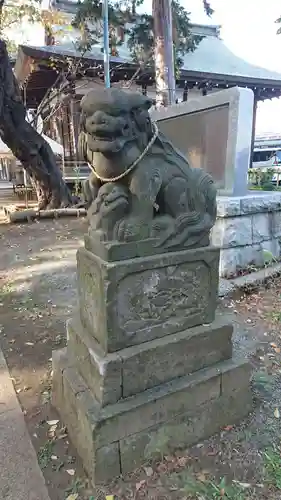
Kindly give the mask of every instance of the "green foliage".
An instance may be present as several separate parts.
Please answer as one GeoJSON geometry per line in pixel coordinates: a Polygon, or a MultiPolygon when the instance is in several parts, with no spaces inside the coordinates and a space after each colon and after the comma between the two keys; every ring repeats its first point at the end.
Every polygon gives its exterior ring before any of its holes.
{"type": "Polygon", "coordinates": [[[267,482],[272,486],[273,486],[279,490],[281,490],[281,463],[280,448],[273,447],[266,451],[263,456],[264,460],[264,466],[266,477],[267,482]]]}
{"type": "Polygon", "coordinates": [[[274,378],[266,372],[264,371],[258,371],[254,373],[252,381],[253,386],[254,390],[258,392],[258,393],[267,394],[271,395],[273,391],[274,387],[274,378]]]}
{"type": "Polygon", "coordinates": [[[236,482],[236,483],[227,484],[226,479],[222,478],[219,482],[206,478],[199,480],[190,473],[181,473],[174,476],[175,484],[179,489],[179,490],[187,496],[186,498],[202,500],[217,500],[221,499],[230,500],[246,500],[246,494],[245,490],[248,489],[248,484],[236,482]]]}
{"type": "MultiPolygon", "coordinates": [[[[89,50],[93,44],[97,44],[103,35],[102,8],[103,2],[99,0],[86,0],[78,2],[78,9],[75,18],[73,22],[73,26],[81,31],[81,39],[76,46],[80,50],[89,50]]],[[[113,54],[117,55],[117,47],[122,44],[122,40],[118,36],[118,30],[126,21],[126,12],[123,12],[122,6],[119,2],[109,1],[108,6],[109,28],[109,43],[113,54]]]]}
{"type": "Polygon", "coordinates": [[[38,460],[40,468],[43,469],[47,467],[51,461],[51,457],[53,453],[53,450],[54,444],[52,441],[48,441],[42,446],[41,446],[38,452],[38,460]]]}
{"type": "Polygon", "coordinates": [[[275,172],[273,168],[268,168],[264,170],[257,168],[253,168],[255,169],[249,169],[249,173],[248,171],[250,181],[254,186],[258,187],[262,190],[268,191],[272,191],[275,190],[275,187],[273,183],[272,184],[272,179],[275,172]]]}
{"type": "MultiPolygon", "coordinates": [[[[137,9],[143,2],[143,0],[109,0],[109,19],[110,33],[109,33],[111,53],[118,56],[118,48],[123,44],[123,36],[127,34],[128,46],[129,50],[134,61],[143,66],[147,64],[153,65],[154,61],[154,19],[152,15],[148,14],[137,14],[137,9]]],[[[202,39],[203,36],[193,35],[190,30],[190,14],[181,4],[179,0],[172,0],[173,24],[173,31],[175,64],[176,74],[183,63],[183,57],[187,52],[194,51],[202,39]]],[[[98,0],[85,0],[80,2],[74,24],[75,27],[80,29],[82,33],[79,47],[81,51],[81,45],[88,49],[100,40],[103,32],[102,15],[102,1],[98,0]]],[[[202,0],[206,13],[210,16],[213,12],[207,0],[202,0]]]]}
{"type": "MultiPolygon", "coordinates": [[[[17,45],[11,37],[11,29],[17,29],[23,22],[32,23],[41,23],[50,34],[54,25],[66,25],[66,17],[59,13],[54,11],[42,11],[40,5],[42,0],[17,0],[11,1],[5,3],[5,0],[2,4],[1,21],[1,37],[6,43],[8,52],[11,57],[17,53],[17,45]]],[[[1,1],[0,3],[0,10],[1,8],[1,1]]]]}
{"type": "Polygon", "coordinates": [[[278,261],[277,260],[272,253],[268,250],[263,249],[263,253],[262,251],[263,256],[263,260],[265,265],[269,265],[274,263],[278,261]]]}
{"type": "Polygon", "coordinates": [[[1,37],[5,40],[7,47],[8,53],[11,55],[16,55],[17,47],[14,41],[10,38],[8,33],[9,29],[19,27],[24,20],[28,22],[38,22],[40,19],[40,4],[39,0],[19,0],[16,2],[9,2],[6,6],[5,2],[2,3],[1,22],[1,37]]]}

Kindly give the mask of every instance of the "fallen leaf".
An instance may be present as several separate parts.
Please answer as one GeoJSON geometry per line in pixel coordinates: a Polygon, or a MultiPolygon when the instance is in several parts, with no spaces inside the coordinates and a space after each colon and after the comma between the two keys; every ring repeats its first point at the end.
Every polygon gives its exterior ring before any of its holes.
{"type": "Polygon", "coordinates": [[[150,467],[145,467],[144,469],[147,476],[150,477],[152,476],[154,472],[152,468],[150,467]]]}
{"type": "Polygon", "coordinates": [[[57,435],[57,439],[64,439],[69,436],[68,435],[67,433],[63,434],[62,434],[58,436],[57,435]]]}
{"type": "Polygon", "coordinates": [[[280,413],[278,408],[277,407],[274,411],[274,417],[278,419],[280,418],[280,413]]]}
{"type": "Polygon", "coordinates": [[[66,471],[70,476],[74,476],[75,474],[75,470],[73,469],[67,469],[66,471]]]}
{"type": "Polygon", "coordinates": [[[49,420],[51,421],[47,421],[47,423],[49,426],[53,426],[58,424],[59,422],[59,420],[49,420]]]}
{"type": "Polygon", "coordinates": [[[223,428],[225,429],[222,430],[229,431],[233,429],[233,426],[231,425],[229,425],[223,428]]]}
{"type": "Polygon", "coordinates": [[[54,438],[56,433],[57,427],[57,425],[53,425],[55,426],[51,426],[49,429],[48,433],[49,437],[54,438]]]}
{"type": "Polygon", "coordinates": [[[206,474],[208,474],[208,472],[202,471],[203,472],[198,472],[200,473],[196,474],[196,478],[201,482],[206,482],[206,474]]]}
{"type": "Polygon", "coordinates": [[[207,456],[215,456],[219,453],[216,451],[211,451],[207,453],[207,456]]]}
{"type": "Polygon", "coordinates": [[[251,484],[250,483],[246,483],[240,482],[236,480],[233,480],[233,483],[237,484],[244,489],[247,489],[251,487],[251,484]]]}
{"type": "Polygon", "coordinates": [[[136,491],[139,491],[146,483],[146,481],[144,480],[139,481],[141,482],[136,483],[136,491]]]}
{"type": "Polygon", "coordinates": [[[186,466],[187,463],[190,459],[190,457],[181,457],[179,458],[178,458],[177,462],[180,467],[182,467],[186,466]]]}
{"type": "Polygon", "coordinates": [[[76,492],[75,494],[71,494],[65,499],[68,500],[76,500],[78,499],[78,495],[76,492]]]}
{"type": "Polygon", "coordinates": [[[68,437],[67,431],[65,426],[63,426],[63,427],[57,430],[57,439],[63,439],[67,437],[68,437]]]}

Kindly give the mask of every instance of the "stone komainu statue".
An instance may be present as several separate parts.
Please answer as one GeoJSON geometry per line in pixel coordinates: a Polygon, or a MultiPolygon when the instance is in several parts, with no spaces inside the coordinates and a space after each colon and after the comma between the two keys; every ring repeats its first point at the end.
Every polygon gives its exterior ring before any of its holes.
{"type": "Polygon", "coordinates": [[[90,232],[106,241],[118,241],[127,242],[155,238],[155,245],[168,249],[179,247],[186,248],[209,245],[209,232],[216,220],[216,191],[212,178],[204,170],[191,168],[187,160],[158,129],[156,124],[151,121],[149,110],[152,104],[151,100],[141,94],[117,89],[102,89],[89,92],[81,101],[81,129],[79,139],[79,147],[80,153],[90,166],[92,173],[85,185],[85,192],[89,207],[90,232]]]}

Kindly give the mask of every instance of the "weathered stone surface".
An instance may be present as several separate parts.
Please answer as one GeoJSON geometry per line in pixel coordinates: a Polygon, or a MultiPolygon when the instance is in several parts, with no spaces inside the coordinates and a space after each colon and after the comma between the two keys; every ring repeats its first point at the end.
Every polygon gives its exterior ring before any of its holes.
{"type": "Polygon", "coordinates": [[[215,225],[212,231],[211,240],[212,244],[222,248],[220,260],[220,277],[230,276],[236,273],[239,268],[244,267],[253,263],[256,265],[263,265],[263,249],[267,250],[272,253],[274,257],[279,258],[280,253],[279,249],[278,240],[281,236],[281,193],[276,193],[251,194],[251,195],[236,197],[218,197],[218,217],[215,225]],[[245,230],[243,221],[248,220],[248,225],[252,220],[252,234],[250,233],[249,228],[245,230]],[[235,219],[235,223],[231,222],[235,219]]]}
{"type": "Polygon", "coordinates": [[[263,264],[263,259],[262,248],[261,244],[255,244],[251,246],[241,247],[240,249],[239,256],[240,268],[245,269],[248,265],[252,265],[262,266],[263,264]]]}
{"type": "Polygon", "coordinates": [[[120,354],[109,354],[105,355],[99,345],[95,340],[81,324],[78,318],[71,320],[67,323],[68,341],[68,354],[69,358],[85,381],[87,385],[99,403],[103,406],[117,402],[123,396],[122,389],[122,359],[120,354]]]}
{"type": "Polygon", "coordinates": [[[85,381],[97,400],[103,406],[114,403],[119,400],[174,379],[213,365],[218,362],[232,358],[232,344],[231,340],[233,328],[222,316],[211,324],[192,328],[184,331],[132,347],[121,350],[116,353],[104,355],[96,341],[91,337],[78,320],[68,322],[67,326],[68,336],[68,352],[69,358],[85,381]]]}
{"type": "Polygon", "coordinates": [[[200,407],[195,409],[192,413],[181,414],[170,421],[140,433],[125,438],[120,441],[121,469],[123,474],[130,472],[141,465],[144,460],[160,455],[161,451],[167,453],[190,446],[211,436],[227,425],[232,425],[248,415],[252,408],[252,396],[248,389],[243,388],[230,394],[223,395],[204,404],[200,407]]]}
{"type": "Polygon", "coordinates": [[[52,403],[57,409],[66,425],[71,439],[83,461],[83,465],[92,479],[98,477],[100,482],[107,481],[121,474],[119,454],[119,442],[114,442],[98,449],[95,442],[92,438],[92,434],[91,423],[88,418],[86,401],[90,404],[96,404],[87,386],[79,374],[72,367],[67,355],[66,349],[53,352],[53,380],[52,403]],[[79,403],[79,396],[84,395],[84,408],[79,403]]]}
{"type": "Polygon", "coordinates": [[[67,408],[64,404],[63,410],[66,414],[73,413],[73,426],[86,418],[87,424],[83,428],[92,434],[92,438],[97,449],[139,432],[170,420],[181,414],[193,413],[195,408],[199,407],[206,402],[219,397],[223,394],[234,390],[227,378],[223,378],[226,373],[234,371],[237,378],[241,369],[244,375],[237,379],[241,387],[248,387],[249,377],[245,367],[245,363],[235,363],[231,361],[226,361],[218,364],[213,368],[204,369],[194,374],[179,378],[162,385],[121,401],[116,404],[107,406],[103,408],[98,404],[91,394],[82,378],[72,368],[68,368],[63,371],[63,384],[64,390],[63,397],[67,402],[67,408]],[[221,384],[224,379],[224,388],[221,384]]]}
{"type": "MultiPolygon", "coordinates": [[[[276,259],[280,259],[281,253],[280,243],[280,239],[279,238],[275,238],[270,240],[261,242],[261,248],[263,252],[268,252],[276,259]]],[[[272,259],[271,256],[266,254],[267,253],[263,253],[263,255],[265,263],[272,263],[272,259]]]]}
{"type": "Polygon", "coordinates": [[[253,224],[253,243],[258,243],[272,238],[272,214],[270,213],[266,213],[264,214],[256,214],[252,216],[253,224]]]}
{"type": "Polygon", "coordinates": [[[141,257],[148,257],[152,255],[164,253],[161,248],[156,247],[157,239],[149,239],[141,241],[135,241],[123,243],[119,242],[106,242],[97,237],[92,237],[88,235],[85,235],[84,240],[86,249],[102,259],[108,262],[121,261],[141,257]]]}
{"type": "Polygon", "coordinates": [[[240,216],[240,217],[218,218],[212,230],[211,236],[211,240],[212,244],[220,248],[225,248],[241,246],[248,245],[252,243],[252,218],[247,216],[240,216]]]}
{"type": "Polygon", "coordinates": [[[220,218],[225,218],[233,216],[247,215],[260,213],[277,212],[281,210],[281,193],[267,192],[269,193],[253,194],[245,196],[217,196],[217,216],[220,218]]]}
{"type": "Polygon", "coordinates": [[[67,355],[67,348],[63,348],[52,352],[52,369],[53,373],[52,386],[52,403],[54,407],[60,409],[60,405],[63,400],[63,373],[64,369],[71,366],[71,363],[67,355]]]}
{"type": "Polygon", "coordinates": [[[238,246],[238,248],[232,248],[222,249],[220,253],[220,260],[219,273],[220,277],[228,277],[234,275],[239,267],[239,265],[240,259],[239,254],[241,250],[238,246]]]}
{"type": "Polygon", "coordinates": [[[281,237],[281,211],[279,211],[274,213],[273,214],[273,228],[272,226],[273,237],[278,238],[276,237],[281,237]]]}
{"type": "Polygon", "coordinates": [[[131,396],[139,392],[196,371],[232,357],[232,344],[231,339],[233,330],[233,326],[226,323],[224,318],[216,319],[211,325],[206,325],[197,327],[134,347],[119,351],[123,363],[122,378],[122,389],[123,397],[131,396]]]}
{"type": "Polygon", "coordinates": [[[219,250],[212,247],[170,253],[114,263],[108,263],[84,249],[79,249],[77,254],[78,270],[78,283],[80,306],[80,315],[83,326],[94,336],[105,352],[113,352],[129,346],[136,345],[204,323],[210,323],[214,320],[216,305],[218,285],[218,272],[219,250]]]}
{"type": "Polygon", "coordinates": [[[88,212],[90,225],[89,233],[95,241],[97,236],[106,241],[115,241],[128,242],[156,238],[158,246],[164,250],[208,246],[210,230],[216,219],[216,189],[210,174],[200,168],[191,168],[185,154],[180,155],[152,121],[149,112],[152,102],[147,96],[118,89],[100,89],[85,95],[81,101],[81,129],[79,143],[80,153],[88,163],[92,164],[92,174],[86,185],[86,195],[91,205],[88,212]]]}
{"type": "Polygon", "coordinates": [[[257,245],[246,246],[231,248],[226,248],[221,250],[220,255],[220,264],[219,271],[220,277],[229,277],[235,275],[238,270],[246,268],[249,264],[259,265],[257,266],[263,265],[263,257],[261,244],[255,244],[257,245]]]}
{"type": "Polygon", "coordinates": [[[67,426],[71,439],[76,447],[93,482],[98,483],[112,479],[121,473],[130,471],[144,460],[148,446],[153,451],[153,442],[162,436],[167,437],[166,443],[171,450],[193,443],[218,431],[221,427],[235,422],[250,412],[252,401],[249,386],[249,370],[246,363],[227,361],[218,364],[213,368],[204,369],[192,375],[181,378],[146,391],[134,397],[128,398],[116,404],[101,408],[93,397],[86,384],[73,368],[59,368],[63,378],[63,390],[57,403],[63,420],[67,426]]]}
{"type": "MultiPolygon", "coordinates": [[[[90,424],[97,448],[99,448],[128,436],[164,422],[173,418],[177,415],[193,410],[196,407],[220,395],[221,373],[216,369],[206,369],[189,376],[183,377],[157,387],[150,389],[139,394],[121,401],[114,405],[109,405],[103,408],[98,407],[93,399],[91,406],[88,406],[89,400],[87,392],[82,392],[77,395],[77,406],[84,411],[90,424]]],[[[64,377],[68,379],[69,373],[68,369],[64,371],[64,377]]]]}
{"type": "Polygon", "coordinates": [[[239,216],[241,213],[241,202],[240,204],[241,197],[236,197],[218,196],[217,199],[217,217],[221,218],[222,217],[239,216]]]}
{"type": "Polygon", "coordinates": [[[244,196],[240,198],[241,206],[241,213],[246,214],[252,214],[262,212],[266,213],[278,210],[281,210],[281,193],[265,193],[258,195],[252,195],[244,196]]]}
{"type": "Polygon", "coordinates": [[[225,370],[221,375],[221,395],[227,394],[244,389],[249,390],[249,383],[251,376],[252,371],[251,366],[247,361],[242,361],[232,361],[232,370],[225,370]]]}

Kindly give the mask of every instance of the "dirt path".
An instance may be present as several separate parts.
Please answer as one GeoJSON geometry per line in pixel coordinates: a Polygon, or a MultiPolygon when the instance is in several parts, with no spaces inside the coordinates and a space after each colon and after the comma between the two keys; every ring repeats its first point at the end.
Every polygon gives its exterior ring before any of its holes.
{"type": "Polygon", "coordinates": [[[234,346],[239,353],[250,358],[255,368],[254,387],[257,400],[255,412],[240,427],[223,429],[221,434],[177,456],[168,456],[161,461],[141,470],[103,491],[95,492],[90,488],[63,426],[49,403],[51,387],[51,350],[65,345],[65,323],[76,304],[76,250],[81,245],[87,222],[82,219],[65,219],[16,226],[0,223],[0,289],[1,333],[0,340],[39,460],[52,500],[92,500],[105,500],[105,494],[114,493],[117,499],[194,499],[207,500],[225,498],[232,500],[281,499],[281,468],[279,447],[281,435],[280,419],[281,409],[281,342],[280,338],[281,316],[281,280],[274,281],[269,289],[262,289],[250,296],[221,302],[219,308],[221,313],[227,312],[235,325],[234,346]],[[222,476],[228,480],[226,485],[221,480],[222,476]]]}

